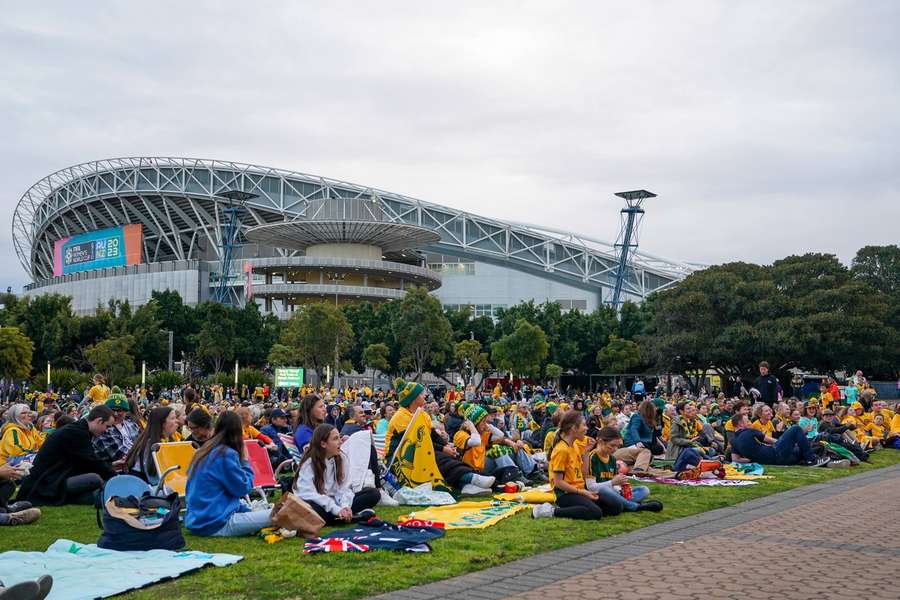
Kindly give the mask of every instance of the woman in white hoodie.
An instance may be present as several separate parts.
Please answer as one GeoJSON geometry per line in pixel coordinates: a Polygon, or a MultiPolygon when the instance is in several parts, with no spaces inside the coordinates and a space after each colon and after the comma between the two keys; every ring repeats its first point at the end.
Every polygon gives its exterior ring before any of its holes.
{"type": "Polygon", "coordinates": [[[320,515],[327,524],[365,521],[376,515],[373,509],[380,499],[380,492],[374,488],[364,488],[355,494],[349,487],[349,467],[347,458],[341,452],[341,437],[336,429],[328,424],[321,424],[316,427],[301,459],[298,473],[293,488],[293,493],[304,500],[320,515]]]}

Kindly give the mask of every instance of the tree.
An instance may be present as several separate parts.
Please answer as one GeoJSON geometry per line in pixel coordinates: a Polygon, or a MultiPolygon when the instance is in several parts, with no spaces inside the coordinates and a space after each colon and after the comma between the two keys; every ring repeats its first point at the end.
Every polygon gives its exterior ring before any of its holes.
{"type": "Polygon", "coordinates": [[[194,337],[195,353],[198,358],[206,362],[213,369],[213,373],[218,374],[223,370],[225,363],[234,357],[234,326],[229,317],[226,307],[216,302],[208,302],[201,308],[205,314],[200,330],[194,337]]]}
{"type": "Polygon", "coordinates": [[[243,365],[260,365],[265,362],[268,355],[279,334],[281,324],[279,319],[273,315],[264,315],[260,313],[259,305],[254,302],[247,302],[243,308],[229,310],[230,317],[234,324],[235,335],[234,344],[235,353],[234,357],[243,365]]]}
{"type": "Polygon", "coordinates": [[[103,374],[108,383],[112,384],[120,381],[134,373],[134,360],[130,352],[134,342],[134,338],[128,334],[123,336],[106,339],[86,348],[84,354],[94,371],[103,374]]]}
{"type": "Polygon", "coordinates": [[[563,371],[562,367],[554,363],[548,363],[545,367],[545,373],[546,377],[552,381],[556,389],[559,385],[559,379],[562,375],[563,371]]]}
{"type": "MultiPolygon", "coordinates": [[[[191,355],[194,351],[195,334],[199,333],[200,325],[195,309],[185,305],[179,293],[173,290],[153,291],[150,302],[156,304],[156,315],[160,322],[160,330],[173,331],[173,356],[176,360],[183,355],[191,355]]],[[[165,331],[160,334],[166,336],[165,331]]]]}
{"type": "Polygon", "coordinates": [[[885,246],[865,246],[857,252],[851,264],[851,271],[854,279],[868,286],[885,294],[895,294],[900,293],[900,246],[893,245],[885,246]]]}
{"type": "Polygon", "coordinates": [[[16,327],[0,327],[0,375],[7,380],[28,378],[31,371],[34,346],[31,340],[16,327]]]}
{"type": "Polygon", "coordinates": [[[343,312],[339,308],[328,302],[318,302],[303,306],[293,314],[284,327],[279,342],[290,349],[303,363],[306,368],[314,370],[321,380],[324,379],[325,367],[332,364],[336,376],[340,361],[352,346],[354,338],[353,331],[343,312]]]}
{"type": "Polygon", "coordinates": [[[459,372],[465,386],[467,386],[474,381],[476,376],[481,375],[481,380],[483,380],[484,372],[490,369],[490,365],[488,354],[482,351],[482,347],[481,342],[476,339],[468,339],[458,342],[454,345],[454,355],[455,367],[459,372]]]}
{"type": "Polygon", "coordinates": [[[539,375],[542,363],[549,353],[549,345],[547,337],[541,328],[521,318],[512,333],[505,335],[492,345],[491,358],[496,367],[509,371],[516,375],[535,377],[539,375]]]}
{"type": "Polygon", "coordinates": [[[642,362],[639,347],[637,343],[631,340],[625,340],[612,334],[607,345],[599,350],[596,357],[597,363],[602,372],[621,374],[627,373],[642,362]]]}
{"type": "Polygon", "coordinates": [[[280,343],[275,343],[271,348],[267,358],[268,364],[273,367],[281,367],[297,365],[303,363],[302,359],[297,353],[296,349],[280,343]]]}
{"type": "Polygon", "coordinates": [[[384,372],[388,370],[390,366],[388,360],[390,351],[387,345],[381,343],[367,345],[362,354],[362,361],[365,367],[373,369],[373,385],[374,387],[375,375],[376,372],[384,372]]]}
{"type": "Polygon", "coordinates": [[[418,380],[426,369],[439,373],[444,372],[452,359],[452,329],[449,321],[444,314],[439,300],[429,294],[425,287],[411,286],[399,304],[399,312],[392,326],[393,336],[400,350],[401,364],[408,365],[410,371],[415,373],[413,379],[418,380]]]}
{"type": "Polygon", "coordinates": [[[72,312],[69,297],[56,294],[48,294],[26,299],[16,304],[10,324],[19,328],[34,344],[33,363],[44,366],[48,362],[55,366],[73,365],[79,362],[73,343],[77,329],[77,319],[72,312]]]}

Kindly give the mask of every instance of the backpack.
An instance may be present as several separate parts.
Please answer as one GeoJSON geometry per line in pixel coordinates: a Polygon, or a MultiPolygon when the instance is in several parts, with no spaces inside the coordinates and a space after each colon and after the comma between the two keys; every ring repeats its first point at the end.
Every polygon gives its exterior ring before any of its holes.
{"type": "Polygon", "coordinates": [[[122,551],[143,551],[155,549],[178,550],[186,545],[179,520],[181,501],[176,492],[165,496],[154,494],[147,483],[132,475],[119,475],[108,480],[98,494],[96,505],[97,524],[102,531],[96,545],[101,548],[122,551]]]}

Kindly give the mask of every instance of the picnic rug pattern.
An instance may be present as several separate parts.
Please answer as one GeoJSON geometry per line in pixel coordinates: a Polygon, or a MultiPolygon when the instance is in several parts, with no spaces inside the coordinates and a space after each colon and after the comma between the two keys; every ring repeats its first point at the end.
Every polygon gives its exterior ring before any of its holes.
{"type": "Polygon", "coordinates": [[[679,480],[675,478],[651,477],[637,477],[631,476],[630,478],[638,482],[685,486],[706,487],[713,487],[717,486],[726,487],[739,487],[743,486],[756,485],[758,481],[746,480],[742,479],[738,480],[726,479],[707,479],[705,478],[693,480],[679,480]]]}
{"type": "Polygon", "coordinates": [[[503,501],[469,501],[447,506],[436,506],[413,512],[408,515],[399,517],[401,522],[411,519],[444,523],[446,529],[483,529],[491,526],[508,517],[528,508],[527,504],[503,501]]]}
{"type": "Polygon", "coordinates": [[[413,521],[397,524],[390,523],[374,518],[366,522],[357,524],[353,527],[330,532],[324,536],[307,540],[304,545],[304,554],[313,554],[327,552],[367,552],[373,550],[394,550],[412,552],[431,552],[428,542],[444,536],[444,529],[441,524],[413,521]]]}
{"type": "Polygon", "coordinates": [[[60,539],[51,544],[45,552],[32,552],[10,551],[0,553],[0,579],[8,586],[48,574],[53,577],[54,583],[47,600],[80,600],[106,597],[137,589],[196,570],[208,565],[221,567],[230,565],[242,560],[243,556],[221,553],[213,554],[195,551],[175,552],[166,550],[132,551],[126,552],[102,549],[93,544],[87,545],[64,539],[60,539]]]}

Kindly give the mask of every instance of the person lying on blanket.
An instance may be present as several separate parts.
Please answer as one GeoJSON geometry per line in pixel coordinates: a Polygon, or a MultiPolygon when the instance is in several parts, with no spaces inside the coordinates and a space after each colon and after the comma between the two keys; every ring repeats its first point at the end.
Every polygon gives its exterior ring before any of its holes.
{"type": "Polygon", "coordinates": [[[379,490],[371,487],[363,488],[355,494],[350,488],[349,460],[341,451],[342,438],[337,429],[330,424],[323,424],[316,427],[300,462],[298,474],[293,489],[294,494],[308,503],[327,524],[365,521],[375,516],[373,508],[381,499],[379,490]]]}
{"type": "Polygon", "coordinates": [[[732,443],[733,452],[750,461],[766,465],[788,465],[825,466],[829,462],[827,458],[820,459],[812,451],[805,430],[798,425],[790,426],[778,440],[768,437],[760,431],[751,427],[749,417],[741,412],[733,416],[731,420],[735,433],[732,443]]]}
{"type": "MultiPolygon", "coordinates": [[[[469,465],[458,459],[458,453],[452,443],[447,443],[430,427],[430,438],[435,450],[435,459],[439,472],[446,482],[466,495],[489,494],[496,478],[479,474],[469,465]]],[[[391,419],[385,437],[385,461],[390,461],[398,447],[416,410],[424,407],[426,400],[426,391],[423,385],[417,382],[408,382],[398,379],[395,384],[400,407],[391,419]]]]}

